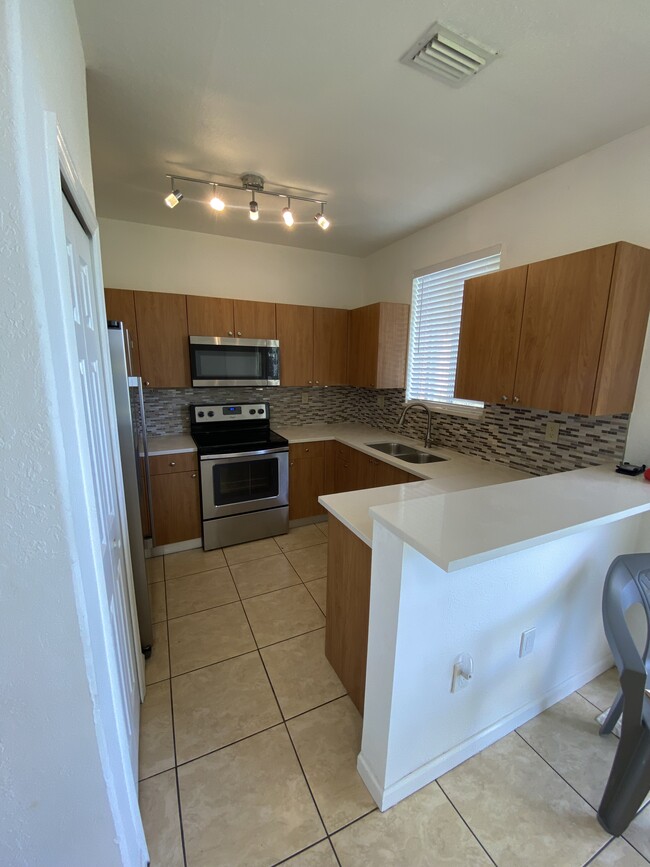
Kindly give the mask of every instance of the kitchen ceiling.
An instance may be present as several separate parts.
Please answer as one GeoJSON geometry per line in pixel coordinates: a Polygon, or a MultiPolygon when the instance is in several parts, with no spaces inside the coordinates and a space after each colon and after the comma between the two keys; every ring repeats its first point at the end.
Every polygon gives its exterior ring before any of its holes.
{"type": "Polygon", "coordinates": [[[75,0],[88,70],[89,115],[98,216],[334,252],[363,256],[422,227],[618,137],[650,123],[650,17],[645,0],[518,0],[328,0],[191,0],[75,0]],[[403,65],[398,59],[437,20],[499,51],[500,56],[477,77],[457,90],[403,65]],[[331,228],[324,233],[313,222],[314,206],[293,202],[296,225],[288,231],[279,217],[283,201],[262,197],[258,224],[248,220],[246,195],[225,191],[222,198],[234,207],[218,215],[207,205],[210,188],[180,183],[186,199],[171,211],[162,203],[170,188],[164,174],[195,175],[234,183],[244,171],[261,173],[269,185],[280,185],[297,194],[327,199],[331,228]]]}

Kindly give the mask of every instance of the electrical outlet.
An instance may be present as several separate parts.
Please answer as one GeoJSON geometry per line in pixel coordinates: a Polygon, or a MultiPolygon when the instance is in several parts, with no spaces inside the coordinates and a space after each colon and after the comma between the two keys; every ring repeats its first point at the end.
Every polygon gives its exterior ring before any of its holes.
{"type": "Polygon", "coordinates": [[[557,443],[559,439],[559,433],[560,427],[559,423],[555,422],[549,422],[546,424],[545,437],[545,441],[552,443],[557,443]]]}
{"type": "Polygon", "coordinates": [[[309,402],[309,394],[307,391],[303,391],[302,394],[302,404],[308,404],[309,402]]]}
{"type": "Polygon", "coordinates": [[[377,404],[379,408],[384,408],[385,402],[385,398],[382,394],[377,397],[377,404]]]}
{"type": "Polygon", "coordinates": [[[534,627],[522,632],[520,641],[519,658],[529,655],[533,651],[535,640],[536,630],[534,627]]]}

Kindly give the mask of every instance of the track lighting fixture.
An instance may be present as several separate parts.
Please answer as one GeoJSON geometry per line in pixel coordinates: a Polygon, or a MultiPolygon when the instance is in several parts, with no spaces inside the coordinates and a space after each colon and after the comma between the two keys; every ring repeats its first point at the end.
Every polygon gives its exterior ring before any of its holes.
{"type": "Polygon", "coordinates": [[[164,199],[165,203],[169,208],[173,208],[177,206],[182,199],[184,195],[178,189],[174,189],[174,182],[175,178],[171,177],[171,193],[164,199]]]}
{"type": "Polygon", "coordinates": [[[320,213],[316,214],[314,218],[317,223],[322,230],[327,230],[330,225],[330,221],[325,217],[324,212],[324,207],[325,203],[321,203],[321,209],[320,213]]]}
{"type": "Polygon", "coordinates": [[[212,185],[213,195],[209,203],[212,208],[217,211],[223,211],[225,207],[225,204],[222,199],[219,198],[216,193],[216,187],[217,185],[213,183],[212,185]]]}
{"type": "Polygon", "coordinates": [[[282,210],[282,216],[286,225],[289,227],[293,226],[294,222],[294,218],[291,209],[291,200],[292,199],[288,198],[288,206],[282,210]]]}
{"type": "Polygon", "coordinates": [[[321,229],[325,230],[329,228],[330,222],[324,214],[326,202],[321,199],[294,195],[288,196],[286,192],[264,189],[264,180],[261,176],[254,173],[246,173],[240,176],[241,185],[237,186],[232,184],[207,180],[200,178],[185,177],[166,175],[171,181],[172,192],[165,199],[165,203],[168,207],[174,208],[184,196],[179,190],[174,188],[175,181],[181,181],[208,185],[212,187],[212,197],[209,201],[210,206],[217,211],[225,210],[225,204],[215,191],[217,186],[238,191],[244,191],[252,193],[252,198],[249,204],[249,218],[253,221],[259,221],[259,208],[255,194],[287,199],[287,206],[282,209],[282,218],[287,227],[293,227],[295,220],[291,207],[291,199],[303,202],[309,202],[317,205],[321,210],[313,217],[321,229]]]}

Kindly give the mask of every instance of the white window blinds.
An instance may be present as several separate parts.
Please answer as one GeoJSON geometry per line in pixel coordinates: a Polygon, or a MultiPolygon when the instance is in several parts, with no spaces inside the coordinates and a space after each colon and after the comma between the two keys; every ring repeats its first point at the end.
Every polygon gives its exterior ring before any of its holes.
{"type": "Polygon", "coordinates": [[[481,403],[454,398],[454,392],[464,281],[470,278],[498,270],[500,266],[500,252],[491,250],[475,255],[470,259],[441,264],[414,278],[413,285],[406,400],[423,400],[450,405],[480,407],[481,403]]]}

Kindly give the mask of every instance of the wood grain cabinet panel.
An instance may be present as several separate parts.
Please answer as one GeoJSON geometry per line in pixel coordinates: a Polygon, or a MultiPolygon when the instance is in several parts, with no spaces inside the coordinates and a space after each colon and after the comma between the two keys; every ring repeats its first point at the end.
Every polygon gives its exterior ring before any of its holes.
{"type": "Polygon", "coordinates": [[[555,411],[591,414],[592,405],[608,302],[615,251],[615,244],[601,247],[531,264],[528,268],[525,299],[514,393],[516,402],[523,406],[555,411]]]}
{"type": "Polygon", "coordinates": [[[234,303],[232,299],[200,296],[187,295],[187,318],[189,335],[195,336],[233,337],[235,333],[234,312],[234,303]]]}
{"type": "Polygon", "coordinates": [[[140,364],[137,323],[136,318],[134,295],[134,291],[106,287],[105,292],[105,300],[107,319],[123,322],[129,333],[131,366],[131,375],[140,376],[140,364]]]}
{"type": "Polygon", "coordinates": [[[324,493],[325,481],[325,443],[321,442],[309,443],[291,444],[289,450],[289,516],[290,520],[298,519],[323,514],[325,510],[318,504],[318,497],[324,493]]]}
{"type": "Polygon", "coordinates": [[[158,475],[168,473],[179,472],[198,471],[198,460],[196,452],[188,453],[164,454],[150,456],[149,461],[149,465],[150,475],[158,475]]]}
{"type": "Polygon", "coordinates": [[[526,285],[527,265],[480,276],[465,282],[463,300],[455,390],[456,398],[496,403],[506,403],[512,401],[513,397],[526,285]]]}
{"type": "Polygon", "coordinates": [[[137,291],[134,296],[140,355],[141,375],[146,386],[157,388],[190,387],[190,379],[186,296],[168,293],[143,292],[137,291]]]}
{"type": "Polygon", "coordinates": [[[349,311],[342,309],[315,307],[314,312],[314,349],[313,375],[315,385],[346,385],[348,381],[348,347],[349,311]]]}
{"type": "Polygon", "coordinates": [[[313,384],[314,308],[297,305],[277,304],[276,309],[277,337],[280,345],[280,377],[282,386],[307,386],[313,384]]]}
{"type": "Polygon", "coordinates": [[[241,300],[234,300],[234,324],[236,337],[256,339],[276,339],[277,335],[276,320],[276,305],[272,303],[241,300]]]}
{"type": "Polygon", "coordinates": [[[371,564],[372,550],[342,524],[330,515],[328,519],[329,530],[328,539],[327,614],[325,640],[325,654],[359,711],[363,713],[364,703],[368,634],[371,564]]]}
{"type": "Polygon", "coordinates": [[[348,378],[351,385],[360,387],[383,388],[403,388],[405,384],[409,323],[409,305],[384,302],[349,311],[349,326],[348,378]]]}
{"type": "Polygon", "coordinates": [[[198,471],[164,473],[151,476],[153,523],[153,538],[156,547],[201,537],[201,522],[198,471]]]}

